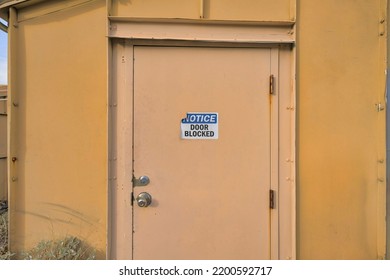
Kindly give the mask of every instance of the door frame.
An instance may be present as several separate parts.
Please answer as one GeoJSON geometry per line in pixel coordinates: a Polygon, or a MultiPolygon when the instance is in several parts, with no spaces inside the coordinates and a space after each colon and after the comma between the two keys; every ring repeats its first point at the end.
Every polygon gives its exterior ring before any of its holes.
{"type": "Polygon", "coordinates": [[[290,23],[264,23],[199,21],[141,20],[127,20],[111,18],[110,33],[109,77],[110,83],[108,100],[109,108],[109,159],[107,251],[107,259],[132,259],[133,243],[132,233],[133,215],[132,211],[133,139],[133,98],[134,46],[165,46],[180,47],[213,46],[235,48],[271,48],[271,56],[279,56],[278,75],[275,79],[274,94],[270,96],[272,117],[271,121],[271,189],[275,191],[275,208],[270,211],[271,233],[271,259],[296,259],[296,198],[295,121],[295,67],[294,26],[290,23]],[[272,145],[275,140],[278,145],[272,145]]]}

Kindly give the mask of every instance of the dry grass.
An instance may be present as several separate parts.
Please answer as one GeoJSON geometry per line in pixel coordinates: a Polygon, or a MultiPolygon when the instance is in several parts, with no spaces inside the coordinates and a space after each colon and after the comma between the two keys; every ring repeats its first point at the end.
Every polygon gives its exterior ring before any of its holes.
{"type": "Polygon", "coordinates": [[[12,255],[8,250],[8,214],[7,212],[0,214],[0,260],[8,260],[10,259],[12,255]]]}
{"type": "Polygon", "coordinates": [[[26,260],[88,260],[92,260],[96,259],[96,251],[76,237],[67,237],[60,240],[56,240],[42,241],[35,247],[31,250],[27,252],[21,253],[22,258],[26,260]]]}
{"type": "MultiPolygon", "coordinates": [[[[35,247],[29,251],[18,254],[17,258],[28,260],[92,260],[96,259],[96,251],[85,243],[76,237],[69,236],[59,240],[42,241],[35,247]]],[[[6,212],[0,215],[0,260],[10,260],[15,254],[10,253],[8,250],[8,213],[6,212]]]]}

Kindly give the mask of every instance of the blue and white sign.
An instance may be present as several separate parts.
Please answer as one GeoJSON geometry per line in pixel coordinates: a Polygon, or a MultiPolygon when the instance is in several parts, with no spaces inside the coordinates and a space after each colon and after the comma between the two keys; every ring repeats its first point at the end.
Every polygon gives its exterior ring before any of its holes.
{"type": "Polygon", "coordinates": [[[181,139],[218,139],[218,113],[214,112],[188,112],[186,118],[182,119],[181,124],[181,139]]]}

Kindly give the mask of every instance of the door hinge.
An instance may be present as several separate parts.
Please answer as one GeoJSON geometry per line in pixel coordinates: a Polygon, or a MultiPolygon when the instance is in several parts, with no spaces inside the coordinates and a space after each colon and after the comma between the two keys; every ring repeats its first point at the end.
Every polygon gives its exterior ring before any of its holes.
{"type": "Polygon", "coordinates": [[[377,112],[380,112],[384,110],[385,109],[385,105],[384,105],[381,103],[377,103],[375,104],[376,106],[377,112]]]}
{"type": "Polygon", "coordinates": [[[275,79],[273,74],[270,75],[269,84],[269,94],[272,94],[270,95],[274,94],[274,81],[275,79]]]}
{"type": "Polygon", "coordinates": [[[270,190],[270,196],[269,194],[270,203],[269,205],[270,209],[275,209],[275,192],[274,190],[270,190]]]}

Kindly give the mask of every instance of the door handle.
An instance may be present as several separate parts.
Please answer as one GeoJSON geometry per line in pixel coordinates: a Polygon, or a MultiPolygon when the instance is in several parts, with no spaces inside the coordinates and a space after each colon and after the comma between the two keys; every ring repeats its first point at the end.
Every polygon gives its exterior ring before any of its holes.
{"type": "Polygon", "coordinates": [[[143,192],[139,194],[136,199],[137,205],[140,207],[148,207],[152,202],[152,197],[149,193],[145,192],[143,192]]]}

